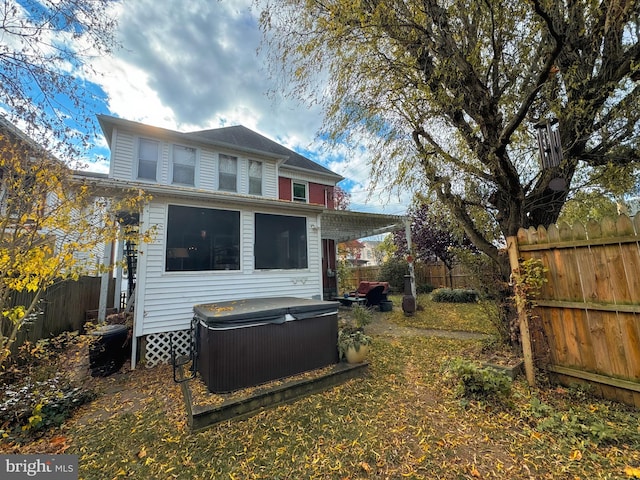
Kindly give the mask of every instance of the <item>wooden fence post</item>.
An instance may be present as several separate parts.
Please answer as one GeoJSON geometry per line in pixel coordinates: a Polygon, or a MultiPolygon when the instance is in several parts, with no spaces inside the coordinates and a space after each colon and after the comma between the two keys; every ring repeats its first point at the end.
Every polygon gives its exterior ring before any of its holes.
{"type": "MultiPolygon", "coordinates": [[[[527,381],[530,387],[535,387],[535,375],[529,327],[527,312],[522,302],[516,302],[518,319],[522,343],[525,371],[527,381]]],[[[519,274],[519,256],[518,245],[516,236],[509,236],[507,239],[507,247],[509,258],[510,266],[512,274],[519,274]]]]}

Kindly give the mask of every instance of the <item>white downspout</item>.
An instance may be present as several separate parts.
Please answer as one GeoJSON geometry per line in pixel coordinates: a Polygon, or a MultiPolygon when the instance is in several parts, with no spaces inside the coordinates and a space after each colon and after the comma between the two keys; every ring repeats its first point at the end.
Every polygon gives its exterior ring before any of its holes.
{"type": "Polygon", "coordinates": [[[120,299],[122,288],[122,274],[123,270],[121,262],[123,258],[123,240],[117,240],[116,243],[115,261],[117,266],[115,269],[116,274],[115,278],[114,301],[113,305],[119,309],[120,307],[120,299]]]}
{"type": "Polygon", "coordinates": [[[113,269],[111,264],[113,243],[109,242],[105,246],[103,254],[102,265],[103,267],[108,266],[101,275],[100,292],[98,314],[98,322],[104,322],[106,319],[106,315],[108,295],[108,290],[110,278],[112,274],[113,269]]]}

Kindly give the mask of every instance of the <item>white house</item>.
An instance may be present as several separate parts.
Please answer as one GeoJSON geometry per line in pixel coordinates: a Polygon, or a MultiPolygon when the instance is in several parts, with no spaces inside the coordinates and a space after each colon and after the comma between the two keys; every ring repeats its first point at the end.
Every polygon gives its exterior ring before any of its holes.
{"type": "MultiPolygon", "coordinates": [[[[341,176],[263,136],[241,126],[183,133],[107,116],[98,116],[99,121],[111,151],[109,174],[77,173],[76,177],[94,186],[96,191],[111,192],[133,187],[140,188],[152,196],[152,200],[136,218],[141,230],[154,226],[157,230],[152,243],[139,243],[135,265],[134,317],[134,335],[144,347],[146,363],[150,365],[169,360],[169,337],[181,351],[186,347],[195,304],[259,297],[291,296],[303,298],[328,299],[337,293],[335,273],[336,242],[382,233],[402,226],[404,217],[333,210],[333,191],[341,176]]],[[[134,348],[132,366],[137,363],[138,349],[134,348]]]]}

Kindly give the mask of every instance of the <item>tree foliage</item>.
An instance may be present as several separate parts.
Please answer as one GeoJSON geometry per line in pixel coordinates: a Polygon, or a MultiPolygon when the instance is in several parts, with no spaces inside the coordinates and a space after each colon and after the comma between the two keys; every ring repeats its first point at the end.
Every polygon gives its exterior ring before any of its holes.
{"type": "Polygon", "coordinates": [[[83,89],[81,79],[90,74],[98,74],[92,66],[95,56],[108,54],[118,46],[113,33],[116,25],[114,7],[118,2],[110,0],[0,0],[0,31],[2,38],[0,45],[0,104],[13,121],[44,148],[53,152],[60,158],[77,160],[78,154],[92,142],[94,120],[92,100],[92,93],[83,89]]]}
{"type": "MultiPolygon", "coordinates": [[[[427,203],[421,203],[410,210],[409,215],[411,222],[410,226],[413,251],[416,260],[427,262],[436,258],[444,263],[447,269],[451,270],[456,262],[456,255],[459,250],[464,249],[477,251],[465,234],[456,230],[455,224],[440,211],[433,211],[427,203]]],[[[395,254],[404,255],[408,254],[406,236],[404,230],[394,232],[394,242],[398,247],[395,254]]]]}
{"type": "Polygon", "coordinates": [[[502,236],[516,235],[518,228],[555,223],[577,175],[587,179],[595,168],[633,169],[638,161],[640,53],[639,0],[532,0],[524,2],[501,0],[365,0],[280,0],[268,2],[260,18],[275,65],[292,81],[291,93],[323,104],[326,113],[325,134],[336,142],[366,145],[373,151],[372,170],[374,182],[389,182],[402,188],[412,187],[433,193],[448,208],[476,246],[503,267],[503,276],[508,277],[509,267],[492,236],[495,225],[502,236]],[[534,125],[556,119],[563,153],[559,165],[542,169],[539,165],[534,125]]]}
{"type": "MultiPolygon", "coordinates": [[[[98,268],[104,248],[118,237],[138,237],[138,233],[125,226],[117,228],[116,212],[139,212],[147,199],[141,191],[124,192],[118,197],[108,200],[96,197],[88,185],[75,181],[65,164],[53,158],[18,131],[2,122],[0,133],[0,367],[10,357],[10,348],[20,329],[26,326],[37,312],[43,292],[55,282],[64,279],[77,279],[80,275],[99,272],[98,268]],[[29,304],[22,304],[14,298],[21,292],[30,292],[34,294],[29,304]]],[[[150,229],[148,235],[154,234],[150,229]]]]}
{"type": "Polygon", "coordinates": [[[351,194],[345,190],[338,186],[335,186],[333,191],[334,199],[334,206],[336,210],[348,210],[351,200],[351,194]]]}
{"type": "Polygon", "coordinates": [[[582,191],[578,192],[566,202],[558,219],[558,222],[565,222],[571,225],[578,223],[586,224],[589,221],[599,222],[606,217],[614,217],[618,215],[618,204],[604,192],[598,189],[594,190],[582,191]]]}

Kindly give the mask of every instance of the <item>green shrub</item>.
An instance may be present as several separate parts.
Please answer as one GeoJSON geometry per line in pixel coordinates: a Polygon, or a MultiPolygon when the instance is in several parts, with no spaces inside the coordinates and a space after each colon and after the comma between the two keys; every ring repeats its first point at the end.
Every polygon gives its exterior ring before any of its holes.
{"type": "Polygon", "coordinates": [[[465,289],[455,289],[444,288],[440,289],[437,289],[432,292],[431,297],[432,301],[444,303],[474,303],[478,301],[478,295],[475,290],[465,289]]]}
{"type": "Polygon", "coordinates": [[[404,277],[409,274],[409,269],[408,264],[405,260],[392,257],[382,265],[378,277],[377,281],[385,281],[389,283],[393,291],[400,293],[404,292],[404,277]]]}
{"type": "MultiPolygon", "coordinates": [[[[537,431],[550,433],[562,441],[573,444],[580,443],[602,446],[607,445],[615,445],[621,443],[638,443],[640,439],[640,431],[629,428],[628,416],[627,412],[620,412],[608,409],[606,403],[600,403],[598,409],[594,408],[592,403],[588,402],[579,403],[574,400],[573,405],[567,409],[557,410],[551,405],[543,402],[534,395],[530,401],[530,408],[527,419],[537,431]]],[[[528,412],[522,412],[526,416],[528,412]]]]}
{"type": "Polygon", "coordinates": [[[458,395],[468,399],[487,400],[491,400],[507,398],[510,395],[512,382],[510,378],[505,374],[489,367],[482,367],[469,361],[457,358],[453,360],[449,365],[449,370],[458,381],[457,390],[458,395]]]}
{"type": "Polygon", "coordinates": [[[432,292],[435,288],[433,285],[427,284],[418,284],[416,287],[416,293],[419,294],[427,294],[432,292]]]}
{"type": "Polygon", "coordinates": [[[351,307],[351,310],[356,328],[362,328],[369,324],[372,320],[373,316],[372,310],[362,305],[356,304],[351,307]]]}

